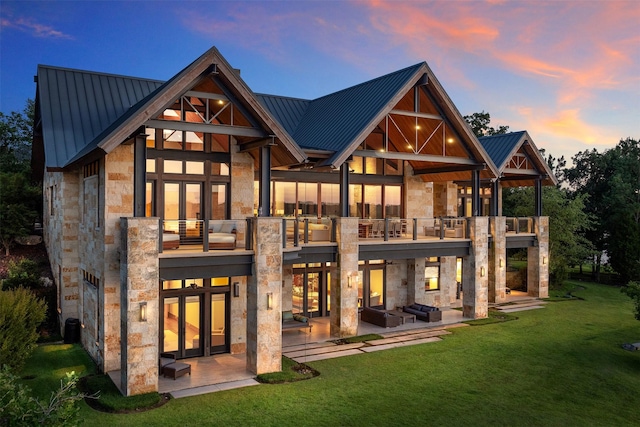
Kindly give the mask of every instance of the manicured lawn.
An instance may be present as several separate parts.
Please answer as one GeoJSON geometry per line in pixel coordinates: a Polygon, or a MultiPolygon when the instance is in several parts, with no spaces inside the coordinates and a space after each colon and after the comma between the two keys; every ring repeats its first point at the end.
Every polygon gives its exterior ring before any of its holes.
{"type": "Polygon", "coordinates": [[[198,425],[322,426],[476,425],[552,425],[563,426],[640,425],[640,353],[621,349],[621,343],[640,341],[640,323],[633,318],[631,301],[616,288],[580,282],[585,289],[573,292],[584,299],[548,303],[546,308],[516,313],[519,320],[480,326],[454,329],[442,342],[413,346],[367,354],[309,363],[321,375],[312,379],[288,384],[262,385],[189,398],[176,399],[157,409],[143,413],[116,415],[95,412],[83,404],[84,425],[161,425],[165,426],[198,425]]]}

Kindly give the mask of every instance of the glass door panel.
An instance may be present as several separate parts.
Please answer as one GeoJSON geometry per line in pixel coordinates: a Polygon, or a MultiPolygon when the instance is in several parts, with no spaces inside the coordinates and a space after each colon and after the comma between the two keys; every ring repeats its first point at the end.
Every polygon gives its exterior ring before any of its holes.
{"type": "Polygon", "coordinates": [[[175,233],[179,233],[179,222],[176,220],[180,219],[180,185],[177,183],[164,183],[164,208],[163,212],[165,221],[164,226],[164,231],[170,231],[175,233]]]}
{"type": "Polygon", "coordinates": [[[320,304],[321,300],[320,295],[320,273],[307,273],[307,284],[306,307],[306,312],[308,316],[313,317],[318,317],[321,313],[321,309],[320,304]]]}
{"type": "Polygon", "coordinates": [[[329,272],[327,272],[326,279],[327,286],[326,305],[327,309],[326,310],[326,314],[329,315],[331,306],[330,302],[331,290],[331,276],[329,272]]]}
{"type": "Polygon", "coordinates": [[[179,339],[179,325],[180,319],[179,300],[178,296],[173,298],[164,298],[163,333],[163,352],[173,352],[177,353],[179,349],[178,345],[179,339]]]}
{"type": "Polygon", "coordinates": [[[226,294],[211,294],[211,354],[226,352],[228,347],[227,342],[228,331],[226,327],[227,323],[226,294]]]}
{"type": "Polygon", "coordinates": [[[369,307],[378,307],[384,305],[384,270],[370,270],[369,281],[369,307]]]}
{"type": "Polygon", "coordinates": [[[304,295],[304,274],[294,274],[293,277],[292,302],[292,313],[304,313],[303,301],[304,295]]]}
{"type": "Polygon", "coordinates": [[[197,356],[202,354],[201,314],[201,296],[185,296],[185,319],[183,336],[185,352],[185,356],[197,356]]]}

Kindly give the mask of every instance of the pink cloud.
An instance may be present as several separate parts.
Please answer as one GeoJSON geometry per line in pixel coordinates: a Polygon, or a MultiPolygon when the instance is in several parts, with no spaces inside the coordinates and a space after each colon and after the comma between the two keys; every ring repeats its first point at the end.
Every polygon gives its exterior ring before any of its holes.
{"type": "Polygon", "coordinates": [[[30,34],[35,37],[43,38],[74,39],[71,35],[59,31],[50,26],[37,23],[29,19],[19,18],[15,20],[11,20],[7,18],[2,18],[0,21],[0,27],[13,28],[30,34]]]}

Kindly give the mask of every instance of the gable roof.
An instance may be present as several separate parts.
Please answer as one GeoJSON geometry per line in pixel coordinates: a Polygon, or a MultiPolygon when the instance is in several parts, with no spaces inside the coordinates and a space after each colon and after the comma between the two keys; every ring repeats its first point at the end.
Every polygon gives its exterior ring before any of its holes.
{"type": "Polygon", "coordinates": [[[497,167],[500,174],[500,181],[508,186],[516,186],[533,185],[533,181],[541,177],[543,185],[557,185],[558,181],[554,174],[540,153],[527,131],[518,131],[509,133],[480,137],[478,139],[489,155],[497,167]],[[515,154],[522,150],[531,162],[535,170],[535,175],[527,174],[519,174],[515,171],[507,168],[515,154]]]}
{"type": "Polygon", "coordinates": [[[53,67],[39,67],[38,86],[39,111],[41,115],[47,167],[66,168],[94,151],[108,153],[127,139],[141,126],[192,86],[203,76],[211,72],[215,68],[242,100],[247,103],[260,121],[277,139],[279,143],[275,155],[283,163],[301,163],[307,157],[277,121],[273,119],[233,68],[226,61],[214,46],[165,83],[129,77],[109,75],[76,70],[49,72],[53,67]],[[83,124],[89,113],[98,117],[87,125],[83,124]],[[74,85],[60,84],[69,80],[82,82],[74,85]],[[65,106],[64,111],[58,111],[60,104],[65,106]],[[43,74],[42,81],[40,75],[41,70],[43,74]]]}
{"type": "Polygon", "coordinates": [[[93,141],[107,129],[119,120],[128,110],[162,85],[159,81],[103,73],[99,73],[40,65],[38,69],[38,101],[43,133],[46,167],[62,167],[67,164],[87,147],[87,141],[93,141]]]}

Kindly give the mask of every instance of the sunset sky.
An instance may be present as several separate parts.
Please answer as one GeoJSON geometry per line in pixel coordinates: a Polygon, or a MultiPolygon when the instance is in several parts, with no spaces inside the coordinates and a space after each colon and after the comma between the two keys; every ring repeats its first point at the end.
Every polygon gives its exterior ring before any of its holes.
{"type": "Polygon", "coordinates": [[[7,113],[24,109],[26,99],[35,97],[34,75],[38,64],[42,64],[165,80],[170,78],[212,46],[216,46],[234,68],[241,68],[241,75],[254,92],[312,99],[425,60],[429,64],[462,115],[483,111],[490,112],[493,125],[509,125],[511,130],[528,130],[536,145],[556,157],[570,158],[577,152],[593,148],[601,151],[615,145],[622,137],[640,138],[640,1],[315,1],[1,1],[0,6],[0,111],[7,113]]]}

